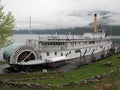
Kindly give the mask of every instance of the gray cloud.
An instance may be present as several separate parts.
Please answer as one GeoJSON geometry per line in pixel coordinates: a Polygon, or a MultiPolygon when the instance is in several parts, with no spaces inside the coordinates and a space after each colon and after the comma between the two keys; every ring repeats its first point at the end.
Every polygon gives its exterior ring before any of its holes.
{"type": "MultiPolygon", "coordinates": [[[[5,7],[4,11],[6,12],[11,11],[15,17],[16,20],[15,21],[16,27],[20,29],[29,28],[29,16],[33,17],[32,18],[32,28],[46,29],[49,28],[64,28],[75,27],[79,27],[89,25],[89,23],[93,22],[93,13],[97,13],[95,12],[99,13],[99,18],[102,18],[103,15],[105,17],[105,15],[102,14],[102,15],[100,15],[99,11],[100,12],[104,10],[105,11],[111,12],[106,14],[107,18],[109,15],[110,17],[106,19],[112,21],[108,24],[120,25],[119,19],[120,21],[119,15],[116,15],[116,13],[119,13],[120,5],[120,0],[3,0],[2,3],[5,7]]],[[[101,19],[103,20],[105,19],[101,19]]]]}

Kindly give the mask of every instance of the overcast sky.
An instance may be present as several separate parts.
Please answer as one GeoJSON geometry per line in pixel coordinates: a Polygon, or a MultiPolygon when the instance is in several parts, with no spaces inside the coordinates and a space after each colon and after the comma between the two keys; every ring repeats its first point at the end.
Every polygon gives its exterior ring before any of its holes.
{"type": "Polygon", "coordinates": [[[32,28],[46,29],[47,28],[58,28],[75,27],[84,26],[92,22],[93,18],[94,17],[80,17],[70,16],[70,14],[72,14],[82,12],[82,13],[85,12],[99,10],[106,10],[119,13],[120,11],[120,0],[2,0],[2,5],[4,5],[4,11],[6,12],[11,11],[13,14],[15,18],[15,27],[21,29],[30,27],[29,26],[29,16],[31,16],[32,20],[32,28]]]}

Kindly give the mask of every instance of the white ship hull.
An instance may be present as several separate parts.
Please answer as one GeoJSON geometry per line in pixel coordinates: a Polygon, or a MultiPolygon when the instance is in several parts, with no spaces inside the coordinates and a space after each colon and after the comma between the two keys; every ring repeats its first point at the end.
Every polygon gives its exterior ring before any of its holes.
{"type": "Polygon", "coordinates": [[[93,55],[97,53],[109,51],[110,50],[112,46],[112,42],[110,38],[106,36],[106,35],[103,29],[99,30],[97,29],[96,24],[96,13],[95,15],[94,32],[95,33],[84,33],[84,35],[71,35],[73,34],[65,35],[52,35],[44,37],[39,37],[39,39],[37,40],[27,40],[26,44],[22,43],[14,43],[5,49],[3,56],[4,58],[9,64],[14,65],[18,65],[22,66],[27,65],[35,65],[51,63],[55,63],[63,61],[67,61],[68,60],[82,57],[88,55],[93,55]]]}
{"type": "Polygon", "coordinates": [[[95,41],[95,42],[91,44],[91,42],[94,39],[91,39],[77,40],[65,42],[64,41],[65,40],[59,40],[59,44],[61,42],[64,42],[64,43],[63,45],[53,45],[51,44],[50,46],[48,43],[50,42],[50,43],[53,42],[53,44],[58,41],[55,40],[55,42],[54,40],[48,42],[49,41],[43,41],[47,43],[48,45],[40,44],[36,43],[35,45],[35,42],[44,43],[38,40],[28,40],[31,41],[26,43],[26,44],[17,43],[17,46],[16,43],[13,44],[9,47],[8,47],[4,53],[4,57],[6,61],[10,64],[19,65],[35,65],[49,63],[53,63],[61,61],[65,61],[68,60],[82,57],[88,55],[96,54],[96,53],[109,51],[112,45],[112,43],[110,39],[109,38],[105,38],[101,40],[99,39],[95,41]],[[12,54],[10,51],[10,58],[7,54],[9,53],[8,50],[10,50],[11,47],[14,47],[14,51],[13,49],[12,54]],[[32,41],[32,44],[31,42],[32,41]]]}

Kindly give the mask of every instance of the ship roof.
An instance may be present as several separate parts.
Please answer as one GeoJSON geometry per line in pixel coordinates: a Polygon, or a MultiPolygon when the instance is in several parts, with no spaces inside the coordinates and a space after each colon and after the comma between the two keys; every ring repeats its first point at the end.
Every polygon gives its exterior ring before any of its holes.
{"type": "Polygon", "coordinates": [[[24,44],[22,43],[16,42],[18,43],[14,43],[9,46],[4,50],[4,54],[8,55],[6,56],[11,56],[11,55],[14,51],[15,49],[24,44]]]}

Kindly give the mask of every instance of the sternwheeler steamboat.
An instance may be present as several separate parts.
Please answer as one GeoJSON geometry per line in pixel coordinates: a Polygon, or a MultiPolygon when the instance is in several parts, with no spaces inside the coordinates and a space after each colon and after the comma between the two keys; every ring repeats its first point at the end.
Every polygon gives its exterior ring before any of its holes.
{"type": "Polygon", "coordinates": [[[95,14],[94,17],[94,32],[90,33],[84,33],[84,35],[71,35],[73,34],[65,35],[52,35],[42,38],[44,37],[40,37],[38,40],[34,40],[32,39],[26,40],[26,43],[14,43],[6,48],[3,55],[4,58],[10,65],[15,66],[27,66],[40,65],[48,63],[55,63],[69,60],[82,57],[88,55],[99,53],[104,51],[105,52],[109,51],[110,50],[112,46],[112,42],[110,38],[105,34],[105,30],[103,29],[97,29],[97,22],[96,24],[97,18],[97,14],[95,14]]]}

